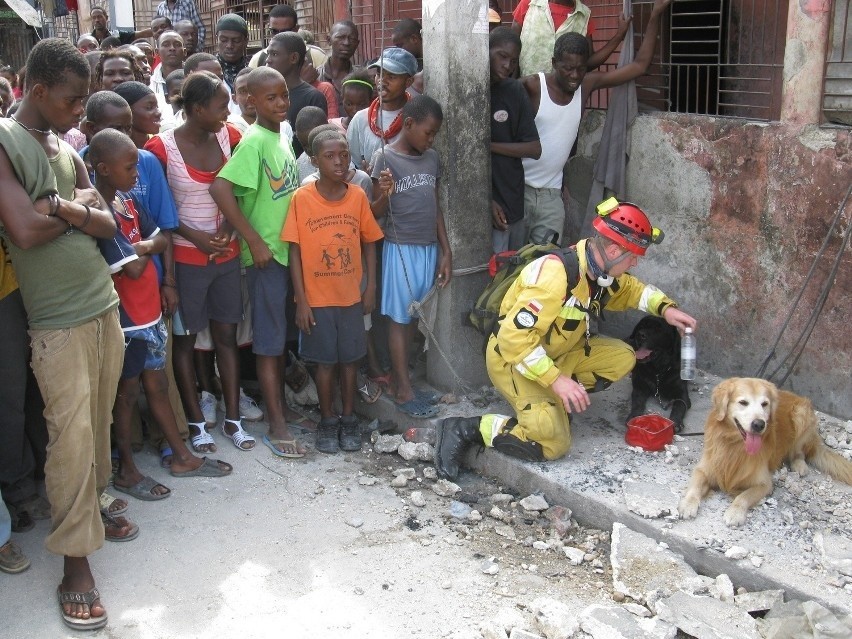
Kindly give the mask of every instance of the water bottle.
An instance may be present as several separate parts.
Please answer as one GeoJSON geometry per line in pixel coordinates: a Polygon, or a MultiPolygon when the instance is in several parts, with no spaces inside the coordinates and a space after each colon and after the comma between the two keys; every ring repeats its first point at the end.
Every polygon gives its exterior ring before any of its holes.
{"type": "Polygon", "coordinates": [[[696,339],[692,332],[692,328],[686,327],[681,342],[681,361],[680,376],[682,380],[693,380],[695,377],[696,353],[696,339]]]}
{"type": "Polygon", "coordinates": [[[434,428],[422,427],[412,427],[403,432],[403,437],[407,442],[422,443],[427,443],[434,446],[436,442],[436,431],[434,428]]]}

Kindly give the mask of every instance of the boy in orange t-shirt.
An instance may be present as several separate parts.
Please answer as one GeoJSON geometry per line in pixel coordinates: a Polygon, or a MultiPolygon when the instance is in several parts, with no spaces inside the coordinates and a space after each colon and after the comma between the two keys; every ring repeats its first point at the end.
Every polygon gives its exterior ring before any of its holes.
{"type": "Polygon", "coordinates": [[[317,363],[316,380],[322,419],[317,427],[316,450],[327,453],[359,450],[361,445],[359,425],[353,411],[358,362],[366,355],[366,334],[362,318],[375,307],[376,279],[375,242],[383,237],[362,189],[350,186],[346,181],[351,159],[346,138],[338,131],[322,131],[314,137],[310,151],[312,162],[319,171],[319,180],[300,188],[293,194],[280,239],[290,242],[290,270],[296,305],[296,323],[300,330],[300,353],[303,359],[317,363]],[[339,380],[342,408],[342,416],[334,415],[332,403],[335,364],[339,366],[339,380]],[[366,289],[362,296],[360,287],[362,276],[362,250],[366,265],[366,289]]]}

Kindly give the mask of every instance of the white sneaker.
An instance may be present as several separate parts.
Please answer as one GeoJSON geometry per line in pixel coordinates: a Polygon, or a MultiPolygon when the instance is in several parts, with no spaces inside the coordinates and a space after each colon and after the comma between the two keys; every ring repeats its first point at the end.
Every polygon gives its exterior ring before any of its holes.
{"type": "Polygon", "coordinates": [[[205,391],[201,391],[200,408],[206,423],[211,426],[217,424],[217,407],[215,395],[205,391]]]}
{"type": "MultiPolygon", "coordinates": [[[[260,421],[263,417],[263,412],[256,403],[255,400],[245,394],[244,390],[240,388],[239,404],[240,418],[249,421],[260,421]]],[[[226,412],[224,398],[219,401],[219,408],[222,412],[226,412]]]]}

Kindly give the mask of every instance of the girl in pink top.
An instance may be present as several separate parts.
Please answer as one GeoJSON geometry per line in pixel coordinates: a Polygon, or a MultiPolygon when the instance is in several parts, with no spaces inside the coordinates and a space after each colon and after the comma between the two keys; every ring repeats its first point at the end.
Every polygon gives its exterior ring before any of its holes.
{"type": "Polygon", "coordinates": [[[175,334],[174,347],[175,377],[189,422],[191,441],[195,450],[201,453],[215,452],[216,447],[212,436],[207,432],[196,389],[196,373],[193,354],[197,333],[209,326],[216,353],[225,406],[225,418],[222,429],[238,448],[250,451],[256,440],[242,429],[239,408],[239,360],[236,339],[237,324],[242,316],[239,255],[239,247],[230,228],[207,191],[240,138],[239,131],[226,123],[230,93],[223,81],[211,73],[203,71],[188,76],[181,91],[185,121],[177,127],[152,138],[144,146],[159,158],[164,167],[178,210],[179,226],[174,235],[174,251],[176,283],[180,300],[179,308],[185,334],[175,334]]]}

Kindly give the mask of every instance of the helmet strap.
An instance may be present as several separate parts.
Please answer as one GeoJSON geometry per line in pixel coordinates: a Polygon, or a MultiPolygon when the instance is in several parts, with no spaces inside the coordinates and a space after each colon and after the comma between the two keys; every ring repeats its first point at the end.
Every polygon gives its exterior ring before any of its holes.
{"type": "Polygon", "coordinates": [[[587,244],[587,257],[590,266],[599,286],[608,287],[612,285],[614,278],[609,273],[612,267],[620,263],[630,255],[629,251],[625,250],[618,258],[611,260],[607,257],[606,250],[607,245],[602,237],[599,235],[593,238],[594,245],[597,252],[603,261],[602,267],[598,265],[594,258],[594,253],[591,249],[591,243],[587,244]]]}

